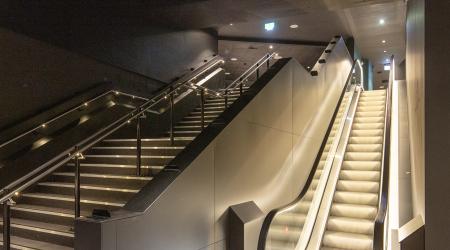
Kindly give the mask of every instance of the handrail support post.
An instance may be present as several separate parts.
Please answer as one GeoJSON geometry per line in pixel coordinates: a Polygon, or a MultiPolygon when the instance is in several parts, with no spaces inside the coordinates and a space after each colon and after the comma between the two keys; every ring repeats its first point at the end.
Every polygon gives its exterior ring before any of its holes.
{"type": "Polygon", "coordinates": [[[226,89],[225,92],[225,109],[228,108],[228,89],[226,89]]]}
{"type": "Polygon", "coordinates": [[[241,78],[239,82],[240,82],[239,88],[240,94],[241,96],[243,93],[243,79],[241,78]]]}
{"type": "Polygon", "coordinates": [[[78,146],[76,147],[75,148],[75,155],[74,159],[75,163],[74,180],[74,217],[76,218],[80,217],[80,194],[81,196],[80,189],[80,161],[83,157],[81,153],[77,150],[79,150],[78,146]]]}
{"type": "Polygon", "coordinates": [[[170,96],[170,140],[172,147],[174,144],[174,97],[173,88],[171,88],[170,91],[171,91],[170,96]]]}
{"type": "Polygon", "coordinates": [[[205,125],[204,107],[205,101],[204,90],[202,88],[201,93],[201,126],[202,130],[204,129],[205,125]]]}
{"type": "Polygon", "coordinates": [[[257,67],[256,72],[256,77],[258,80],[260,75],[259,70],[259,63],[257,63],[256,66],[257,67]]]}
{"type": "Polygon", "coordinates": [[[12,249],[11,248],[11,243],[10,239],[11,229],[10,224],[11,214],[10,209],[11,205],[14,205],[14,202],[10,199],[6,200],[5,200],[2,205],[3,205],[3,249],[8,250],[12,249]]]}
{"type": "MultiPolygon", "coordinates": [[[[142,154],[141,132],[141,116],[137,117],[136,126],[136,174],[137,176],[141,176],[141,172],[142,154]]],[[[139,110],[140,112],[140,109],[139,110]]]]}

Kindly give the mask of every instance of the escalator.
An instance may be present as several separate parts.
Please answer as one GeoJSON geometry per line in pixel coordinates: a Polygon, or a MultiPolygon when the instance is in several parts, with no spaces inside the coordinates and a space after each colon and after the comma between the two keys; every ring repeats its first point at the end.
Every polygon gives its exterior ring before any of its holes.
{"type": "MultiPolygon", "coordinates": [[[[178,172],[171,163],[182,152],[211,124],[240,97],[250,89],[251,79],[258,80],[260,71],[270,69],[270,60],[275,56],[267,54],[263,57],[235,81],[228,85],[220,88],[212,89],[203,84],[221,69],[210,67],[168,87],[151,99],[140,100],[131,109],[132,111],[116,117],[108,117],[107,123],[111,121],[111,125],[105,126],[86,139],[51,159],[40,159],[45,164],[33,166],[35,170],[3,187],[0,193],[0,199],[2,216],[0,220],[1,230],[0,246],[4,249],[71,249],[75,247],[75,235],[76,220],[80,218],[109,218],[120,211],[146,186],[162,174],[178,172]],[[158,116],[164,112],[168,114],[170,126],[157,133],[143,134],[146,125],[145,118],[158,116]],[[179,110],[187,109],[183,99],[190,96],[199,103],[192,108],[181,119],[175,120],[174,107],[178,103],[184,105],[179,110]]],[[[165,121],[161,116],[161,124],[165,121]]]]}
{"type": "MultiPolygon", "coordinates": [[[[258,250],[318,249],[329,250],[349,250],[384,249],[384,231],[387,206],[388,172],[389,165],[390,115],[390,87],[385,90],[364,91],[360,85],[362,77],[355,68],[356,61],[349,75],[346,86],[342,93],[326,135],[307,182],[298,198],[289,204],[273,210],[266,217],[260,235],[258,246],[258,250]]],[[[391,84],[393,76],[391,71],[391,84]]]]}

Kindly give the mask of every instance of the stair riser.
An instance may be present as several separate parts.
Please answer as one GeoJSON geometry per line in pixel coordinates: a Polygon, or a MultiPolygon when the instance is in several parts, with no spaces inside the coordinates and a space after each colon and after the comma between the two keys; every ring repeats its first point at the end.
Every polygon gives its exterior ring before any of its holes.
{"type": "MultiPolygon", "coordinates": [[[[176,140],[174,141],[174,145],[171,145],[171,142],[167,140],[161,141],[146,141],[142,140],[141,145],[143,147],[149,146],[147,147],[156,146],[185,146],[191,142],[191,140],[176,140]]],[[[137,144],[135,140],[131,141],[104,141],[97,144],[94,146],[113,147],[136,147],[137,144]]]]}
{"type": "MultiPolygon", "coordinates": [[[[139,180],[119,179],[114,178],[114,179],[107,178],[85,177],[81,177],[81,184],[102,185],[108,185],[116,187],[114,188],[119,188],[138,189],[142,188],[148,181],[139,180]]],[[[71,176],[61,176],[53,175],[51,178],[52,180],[60,182],[68,182],[73,183],[75,177],[71,176]]]]}
{"type": "MultiPolygon", "coordinates": [[[[74,209],[74,202],[72,201],[65,201],[49,199],[30,197],[22,197],[21,196],[20,201],[29,204],[40,205],[45,206],[62,208],[67,209],[74,209]]],[[[97,204],[83,203],[82,201],[81,206],[81,210],[88,211],[91,213],[93,209],[105,209],[109,211],[117,210],[120,207],[114,206],[97,204]]]]}
{"type": "MultiPolygon", "coordinates": [[[[181,136],[185,136],[194,137],[198,136],[201,132],[202,131],[187,131],[177,130],[179,131],[174,131],[174,133],[177,137],[178,135],[181,136]]],[[[168,131],[165,135],[169,136],[170,134],[168,131]]],[[[208,125],[205,125],[205,129],[207,126],[208,125]]]]}
{"type": "MultiPolygon", "coordinates": [[[[108,167],[97,167],[83,166],[82,164],[81,169],[80,168],[81,173],[106,174],[119,175],[126,175],[131,176],[136,175],[136,168],[132,168],[108,167]]],[[[162,170],[158,168],[147,169],[149,168],[141,168],[141,175],[144,176],[153,176],[157,174],[162,170]]],[[[67,166],[62,169],[62,171],[67,172],[73,172],[74,170],[74,166],[67,166]]]]}
{"type": "MultiPolygon", "coordinates": [[[[93,155],[113,155],[117,154],[124,155],[132,155],[136,154],[137,150],[135,148],[131,149],[127,149],[105,148],[97,149],[93,148],[95,149],[91,149],[87,152],[84,154],[93,155]]],[[[180,151],[181,153],[182,149],[145,149],[145,148],[141,150],[142,154],[142,155],[167,156],[176,156],[180,151]]],[[[136,146],[131,146],[134,147],[136,146]]]]}
{"type": "MultiPolygon", "coordinates": [[[[87,198],[96,200],[96,199],[100,200],[104,200],[105,198],[114,200],[118,200],[124,202],[128,201],[135,193],[124,192],[112,191],[99,190],[85,189],[83,188],[80,190],[81,194],[81,199],[87,198]]],[[[74,188],[65,187],[43,186],[38,185],[36,188],[37,192],[44,193],[58,194],[65,195],[74,195],[74,188]]]]}
{"type": "MultiPolygon", "coordinates": [[[[59,235],[46,233],[47,232],[42,232],[38,231],[19,228],[12,226],[11,229],[11,235],[26,238],[33,240],[48,242],[55,244],[57,244],[72,247],[74,242],[74,238],[72,237],[67,237],[59,235]]],[[[3,226],[0,230],[3,234],[3,226]]]]}
{"type": "Polygon", "coordinates": [[[36,221],[43,222],[51,222],[55,224],[70,226],[74,226],[74,218],[72,217],[66,217],[53,215],[23,211],[11,210],[11,214],[13,218],[17,218],[36,221]]]}
{"type": "MultiPolygon", "coordinates": [[[[107,156],[109,157],[85,157],[87,158],[81,162],[84,163],[93,163],[100,164],[98,163],[109,164],[115,164],[132,165],[136,165],[136,159],[134,158],[117,157],[113,157],[107,156]]],[[[170,158],[141,158],[141,164],[144,165],[154,165],[163,166],[168,164],[172,159],[170,158]]]]}

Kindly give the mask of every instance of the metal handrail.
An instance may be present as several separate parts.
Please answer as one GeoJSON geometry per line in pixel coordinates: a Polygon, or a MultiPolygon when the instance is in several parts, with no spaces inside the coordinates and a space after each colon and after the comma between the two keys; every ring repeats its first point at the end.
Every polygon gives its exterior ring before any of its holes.
{"type": "MultiPolygon", "coordinates": [[[[201,86],[191,86],[191,82],[219,63],[223,63],[223,60],[219,60],[210,66],[198,73],[194,77],[182,82],[174,82],[171,86],[167,87],[154,97],[150,99],[143,99],[147,100],[145,103],[120,118],[86,139],[79,143],[70,150],[67,150],[31,172],[0,190],[0,194],[5,193],[5,190],[12,190],[12,187],[18,184],[22,180],[30,177],[49,165],[59,158],[64,155],[73,155],[81,153],[87,149],[87,147],[82,145],[88,141],[93,140],[93,142],[87,145],[92,145],[100,141],[117,130],[118,129],[139,117],[143,116],[147,111],[162,101],[167,100],[169,96],[173,95],[178,89],[186,86],[192,89],[200,88],[207,91],[205,94],[216,93],[216,92],[201,86]],[[104,135],[94,140],[94,138],[109,129],[112,129],[104,135]],[[72,153],[77,146],[79,150],[72,153]]],[[[24,188],[15,188],[14,191],[9,192],[9,195],[3,195],[0,199],[0,203],[12,197],[14,193],[22,191],[24,188]]],[[[84,103],[50,120],[49,122],[60,118],[64,115],[77,109],[85,105],[86,101],[84,103]]],[[[113,92],[116,94],[121,94],[122,92],[111,90],[93,99],[97,99],[109,93],[113,92]]],[[[24,135],[16,136],[16,140],[24,135]]],[[[34,129],[41,128],[42,125],[40,125],[34,129]]],[[[72,156],[68,159],[74,158],[72,156]]],[[[32,133],[27,131],[26,133],[32,133]]]]}
{"type": "Polygon", "coordinates": [[[46,121],[41,124],[26,131],[13,138],[6,141],[1,144],[0,143],[0,148],[1,148],[37,130],[44,127],[65,116],[79,109],[80,108],[87,106],[88,104],[93,102],[109,94],[115,93],[117,95],[122,95],[140,99],[144,100],[148,100],[147,98],[139,97],[140,96],[131,95],[115,90],[109,90],[87,101],[82,102],[81,104],[66,111],[46,121]]]}
{"type": "Polygon", "coordinates": [[[265,250],[269,230],[273,220],[278,213],[291,207],[295,205],[302,200],[313,180],[315,173],[320,161],[321,157],[326,145],[329,135],[331,131],[337,115],[340,106],[345,93],[352,82],[351,79],[353,72],[353,70],[357,64],[358,59],[353,62],[352,67],[347,77],[345,86],[344,86],[330,122],[325,135],[318,153],[314,162],[312,168],[304,186],[299,195],[291,202],[283,206],[274,209],[269,212],[264,220],[259,236],[257,250],[265,250]]]}
{"type": "MultiPolygon", "coordinates": [[[[136,138],[137,144],[136,150],[137,164],[137,175],[140,175],[140,168],[141,162],[140,155],[141,151],[140,124],[140,120],[150,109],[164,100],[169,99],[170,103],[170,119],[171,117],[170,138],[172,144],[174,143],[173,126],[173,120],[174,98],[177,90],[184,87],[200,92],[202,100],[202,129],[204,126],[204,95],[221,96],[221,93],[193,83],[193,81],[220,63],[224,63],[224,60],[218,60],[188,79],[183,81],[177,81],[160,91],[157,95],[150,99],[146,99],[146,101],[134,110],[126,114],[90,136],[44,163],[25,175],[9,184],[0,191],[0,202],[3,206],[5,211],[3,215],[4,219],[3,228],[4,245],[5,249],[9,249],[9,239],[10,235],[9,214],[11,204],[13,203],[12,198],[15,194],[19,193],[32,185],[60,167],[72,160],[75,160],[75,190],[74,194],[75,200],[75,217],[79,217],[80,196],[79,187],[80,183],[79,166],[79,160],[83,158],[83,152],[87,150],[133,120],[137,120],[137,134],[136,138]]],[[[266,60],[270,60],[269,56],[266,60]]]]}
{"type": "Polygon", "coordinates": [[[377,215],[375,219],[374,232],[373,249],[378,250],[384,250],[384,231],[388,202],[389,179],[390,159],[390,151],[391,129],[391,109],[392,91],[392,87],[395,75],[395,63],[394,56],[392,56],[390,62],[391,67],[389,81],[386,96],[385,119],[383,145],[383,151],[381,173],[381,183],[379,193],[379,198],[378,211],[377,215]]]}
{"type": "Polygon", "coordinates": [[[272,54],[267,53],[251,66],[235,80],[231,83],[223,90],[221,91],[224,93],[232,91],[242,84],[242,82],[249,78],[255,71],[256,71],[272,58],[276,55],[276,53],[272,53],[272,54]]]}

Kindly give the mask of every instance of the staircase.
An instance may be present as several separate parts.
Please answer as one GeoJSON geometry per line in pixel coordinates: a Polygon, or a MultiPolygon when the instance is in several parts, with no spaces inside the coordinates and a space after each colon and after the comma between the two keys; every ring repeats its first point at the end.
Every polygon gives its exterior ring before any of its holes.
{"type": "Polygon", "coordinates": [[[373,245],[373,236],[374,222],[377,212],[381,164],[382,159],[386,90],[378,90],[376,91],[368,91],[362,92],[359,100],[348,144],[346,150],[342,167],[340,171],[331,209],[330,211],[322,241],[322,250],[341,249],[356,249],[361,250],[372,249],[373,245]]]}
{"type": "Polygon", "coordinates": [[[328,138],[327,139],[326,145],[323,151],[312,181],[307,191],[301,200],[296,204],[294,208],[276,215],[273,220],[268,235],[268,240],[266,244],[266,249],[275,250],[291,250],[295,249],[301,233],[313,198],[324,168],[328,154],[333,143],[336,134],[339,127],[343,121],[342,117],[348,103],[349,97],[352,93],[346,92],[343,98],[328,138]]]}
{"type": "MultiPolygon", "coordinates": [[[[81,163],[81,216],[90,216],[94,208],[105,209],[113,211],[121,208],[145,185],[197,136],[201,133],[201,108],[197,107],[181,121],[174,126],[174,146],[171,142],[168,132],[159,137],[142,139],[142,176],[136,176],[136,139],[122,139],[111,137],[102,141],[83,154],[85,159],[81,163]]],[[[74,249],[74,163],[69,163],[15,197],[16,205],[11,207],[11,243],[12,249],[74,249]]],[[[210,98],[205,100],[205,127],[219,116],[225,109],[225,99],[210,98]]],[[[233,91],[228,99],[228,105],[232,104],[239,96],[239,91],[233,91]]],[[[243,87],[245,92],[249,87],[243,87]]]]}

